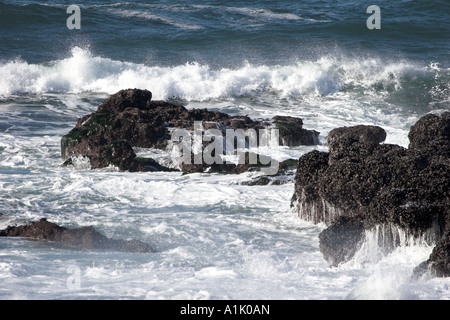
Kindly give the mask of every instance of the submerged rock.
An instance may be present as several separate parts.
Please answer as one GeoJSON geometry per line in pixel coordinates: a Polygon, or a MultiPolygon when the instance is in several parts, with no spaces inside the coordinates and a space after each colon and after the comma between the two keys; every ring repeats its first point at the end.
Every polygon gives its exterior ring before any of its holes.
{"type": "Polygon", "coordinates": [[[44,218],[39,221],[24,225],[18,226],[9,226],[5,229],[0,231],[0,236],[9,237],[20,237],[58,242],[63,244],[81,249],[96,249],[124,252],[149,253],[154,251],[148,244],[137,240],[128,240],[130,241],[111,239],[94,230],[93,226],[69,229],[50,222],[44,218]]]}
{"type": "MultiPolygon", "coordinates": [[[[138,171],[158,170],[165,171],[174,170],[160,165],[156,165],[156,161],[149,159],[154,165],[143,165],[143,160],[137,160],[133,148],[153,148],[165,150],[171,143],[171,132],[175,129],[184,129],[192,132],[196,121],[204,123],[204,130],[215,129],[224,134],[227,129],[257,130],[274,128],[279,130],[280,144],[292,146],[303,144],[319,144],[319,132],[304,129],[302,119],[293,117],[284,117],[280,116],[264,120],[254,120],[246,116],[231,116],[221,112],[204,109],[187,109],[183,106],[162,101],[151,101],[152,95],[149,90],[129,89],[122,90],[106,99],[95,112],[79,119],[75,127],[61,139],[61,155],[68,165],[72,157],[85,157],[89,159],[92,169],[103,168],[112,165],[117,167],[121,170],[138,171]]],[[[203,165],[187,165],[182,171],[205,170],[203,165]]],[[[224,169],[228,173],[231,166],[214,166],[214,171],[224,169]]],[[[246,166],[241,166],[233,171],[240,172],[246,166]]]]}
{"type": "MultiPolygon", "coordinates": [[[[387,144],[379,144],[386,139],[386,133],[382,128],[373,126],[360,126],[334,129],[327,138],[329,152],[314,151],[300,157],[295,180],[295,191],[290,205],[298,212],[299,217],[318,223],[322,222],[329,226],[321,236],[321,248],[325,257],[335,265],[348,260],[352,257],[359,242],[342,241],[342,232],[351,232],[352,226],[348,229],[346,224],[342,224],[342,215],[364,225],[364,230],[371,230],[377,226],[388,225],[403,230],[413,238],[421,239],[430,245],[437,244],[436,248],[441,247],[440,241],[450,233],[450,112],[445,112],[440,115],[425,115],[409,131],[410,144],[408,148],[387,144]]],[[[441,253],[449,248],[445,249],[436,249],[438,253],[430,257],[437,274],[450,276],[444,264],[449,262],[447,255],[441,253]]],[[[398,245],[398,239],[389,235],[380,235],[391,240],[391,249],[398,245]]]]}

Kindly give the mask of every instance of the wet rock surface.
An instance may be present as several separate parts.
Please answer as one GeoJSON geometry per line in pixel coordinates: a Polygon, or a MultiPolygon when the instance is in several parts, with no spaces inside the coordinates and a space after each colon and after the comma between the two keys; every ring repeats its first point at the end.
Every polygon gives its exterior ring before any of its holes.
{"type": "Polygon", "coordinates": [[[50,222],[43,218],[42,220],[19,226],[9,226],[5,229],[0,231],[0,236],[9,237],[19,237],[56,242],[80,249],[91,249],[124,252],[149,253],[154,251],[149,244],[136,240],[123,240],[111,239],[96,231],[92,226],[70,229],[58,225],[54,223],[50,222]]]}
{"type": "MultiPolygon", "coordinates": [[[[387,144],[379,144],[387,137],[382,127],[360,126],[334,129],[327,138],[329,152],[314,151],[300,157],[295,180],[295,191],[291,204],[302,218],[318,223],[323,222],[328,226],[320,236],[322,254],[333,266],[352,258],[359,241],[359,235],[354,236],[355,242],[341,237],[355,232],[355,224],[369,231],[378,225],[389,225],[402,230],[413,237],[424,237],[427,243],[437,245],[427,264],[439,276],[449,276],[448,236],[450,231],[450,111],[439,114],[429,114],[421,118],[409,131],[410,144],[408,148],[387,144]],[[342,223],[342,216],[350,218],[352,222],[342,223]]],[[[398,245],[393,241],[392,248],[398,245]]]]}
{"type": "MultiPolygon", "coordinates": [[[[280,144],[292,146],[303,144],[312,145],[319,143],[317,131],[304,129],[302,119],[293,117],[278,116],[272,119],[258,120],[251,119],[247,116],[233,116],[217,111],[210,111],[206,109],[188,109],[181,105],[160,101],[152,101],[152,94],[149,90],[130,89],[122,90],[106,99],[96,111],[79,119],[76,125],[69,133],[62,137],[61,144],[61,157],[70,165],[72,157],[85,157],[89,158],[92,169],[108,167],[112,165],[124,171],[170,171],[174,169],[156,165],[153,159],[153,165],[143,165],[143,160],[137,161],[133,148],[153,148],[166,150],[171,140],[171,131],[176,128],[183,129],[190,131],[194,130],[194,122],[199,121],[205,124],[205,129],[216,129],[224,134],[227,129],[258,130],[262,129],[275,128],[279,130],[280,144]]],[[[230,165],[215,167],[214,169],[238,173],[249,166],[242,165],[237,168],[230,165]]],[[[187,164],[181,171],[203,171],[205,166],[195,166],[187,164]]]]}
{"type": "Polygon", "coordinates": [[[448,233],[447,236],[440,240],[433,249],[433,250],[428,260],[425,261],[415,268],[413,273],[414,277],[419,277],[425,274],[429,271],[432,276],[441,277],[450,277],[450,236],[448,233]]]}
{"type": "Polygon", "coordinates": [[[359,248],[364,238],[364,224],[360,221],[351,217],[341,216],[328,228],[323,231],[319,236],[320,244],[320,249],[324,256],[331,266],[337,266],[343,262],[348,261],[349,257],[352,257],[359,248]]]}

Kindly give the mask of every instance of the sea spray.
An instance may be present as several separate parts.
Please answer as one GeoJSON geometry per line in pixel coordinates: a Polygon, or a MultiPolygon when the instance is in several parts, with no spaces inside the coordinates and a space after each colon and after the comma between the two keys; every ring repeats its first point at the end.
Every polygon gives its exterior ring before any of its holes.
{"type": "MultiPolygon", "coordinates": [[[[156,99],[173,99],[189,108],[205,108],[257,118],[269,118],[277,114],[304,118],[304,128],[318,130],[322,143],[332,128],[362,124],[382,126],[388,134],[386,142],[408,147],[408,129],[425,113],[448,108],[449,84],[448,15],[449,1],[384,1],[382,7],[382,30],[367,30],[367,6],[355,7],[355,1],[280,1],[231,4],[226,1],[197,1],[193,3],[154,3],[105,1],[94,3],[81,0],[77,2],[82,12],[81,30],[67,30],[67,5],[55,0],[43,2],[0,0],[1,39],[0,50],[0,223],[3,227],[45,217],[60,224],[77,227],[92,225],[109,236],[124,238],[137,237],[155,246],[159,251],[152,256],[67,250],[41,242],[5,238],[0,244],[1,299],[295,299],[429,299],[450,300],[450,281],[446,278],[425,278],[412,282],[409,275],[417,265],[429,257],[432,248],[426,245],[401,246],[364,264],[349,262],[330,269],[319,250],[318,236],[325,224],[313,225],[288,212],[294,184],[252,186],[244,185],[255,173],[237,175],[158,173],[128,173],[106,169],[86,170],[61,166],[60,140],[81,117],[94,111],[108,95],[130,87],[150,89],[156,99]],[[68,270],[80,270],[80,288],[66,285],[72,275],[68,270]]],[[[281,159],[295,159],[312,150],[326,151],[326,146],[281,148],[281,159]]],[[[159,160],[164,157],[154,150],[138,150],[159,160]]]]}
{"type": "Polygon", "coordinates": [[[307,199],[304,188],[302,189],[298,198],[293,200],[291,207],[298,214],[299,218],[309,222],[318,223],[323,223],[326,225],[330,225],[334,221],[340,216],[345,215],[349,215],[349,213],[333,205],[321,197],[318,199],[307,199]]]}
{"type": "Polygon", "coordinates": [[[395,250],[400,251],[410,247],[419,247],[432,248],[439,237],[438,229],[434,227],[420,234],[415,234],[412,232],[399,227],[392,223],[386,223],[377,225],[365,231],[365,239],[359,250],[355,254],[352,262],[361,263],[375,263],[395,250]]]}
{"type": "Polygon", "coordinates": [[[401,90],[408,90],[409,86],[423,85],[436,94],[441,82],[448,81],[449,76],[448,71],[435,65],[431,67],[424,67],[408,61],[383,61],[378,58],[366,59],[356,59],[348,57],[334,57],[325,55],[314,60],[306,60],[287,65],[253,65],[247,62],[243,66],[232,69],[228,68],[213,68],[206,64],[195,62],[166,67],[120,61],[93,55],[87,48],[73,47],[70,57],[45,64],[32,64],[19,59],[0,63],[1,87],[0,95],[5,96],[20,93],[80,92],[91,91],[112,94],[126,87],[132,87],[151,90],[155,99],[166,99],[175,97],[196,101],[243,96],[253,92],[276,91],[282,98],[291,95],[312,96],[327,96],[351,90],[362,91],[370,95],[376,94],[381,95],[392,94],[401,90]]]}

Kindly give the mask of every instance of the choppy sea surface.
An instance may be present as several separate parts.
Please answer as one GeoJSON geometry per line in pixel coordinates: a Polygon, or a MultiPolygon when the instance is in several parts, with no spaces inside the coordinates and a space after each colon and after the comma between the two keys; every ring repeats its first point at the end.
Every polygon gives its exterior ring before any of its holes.
{"type": "MultiPolygon", "coordinates": [[[[375,124],[387,130],[387,142],[408,147],[408,129],[423,115],[448,109],[450,104],[450,3],[444,0],[430,1],[294,1],[79,1],[81,29],[68,29],[68,3],[61,1],[2,1],[0,6],[0,229],[43,218],[67,227],[93,226],[108,237],[143,240],[158,251],[151,254],[103,252],[76,250],[45,242],[11,238],[0,239],[0,299],[7,299],[431,299],[450,300],[450,279],[424,277],[413,281],[411,274],[414,267],[429,257],[433,247],[408,241],[388,255],[382,255],[370,239],[352,260],[335,268],[330,268],[319,251],[318,234],[326,227],[303,221],[289,208],[294,189],[293,177],[283,185],[249,186],[241,184],[255,177],[256,173],[236,175],[119,172],[113,168],[90,170],[88,162],[80,161],[69,167],[62,167],[60,140],[75,124],[78,118],[94,111],[105,98],[121,89],[138,88],[151,90],[154,100],[168,100],[182,103],[188,108],[204,108],[259,118],[286,115],[303,117],[305,128],[319,131],[322,144],[332,128],[360,124],[375,124]],[[371,15],[365,11],[372,3],[380,7],[381,29],[368,29],[366,22],[371,15]]],[[[311,147],[279,147],[279,159],[296,158],[314,149],[326,150],[326,145],[311,147]]],[[[157,157],[163,156],[155,150],[139,150],[157,157]]]]}

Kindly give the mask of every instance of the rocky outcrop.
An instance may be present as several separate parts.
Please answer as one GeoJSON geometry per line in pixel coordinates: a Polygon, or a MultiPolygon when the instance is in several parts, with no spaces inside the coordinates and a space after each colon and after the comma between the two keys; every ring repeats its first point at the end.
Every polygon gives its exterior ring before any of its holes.
{"type": "Polygon", "coordinates": [[[375,126],[358,125],[353,127],[343,127],[332,130],[327,137],[327,144],[329,148],[329,162],[330,166],[334,162],[342,158],[350,158],[348,157],[356,158],[370,154],[375,146],[382,142],[386,139],[386,134],[385,130],[379,127],[375,126]]]}
{"type": "MultiPolygon", "coordinates": [[[[450,230],[450,112],[445,112],[439,115],[429,114],[421,118],[409,131],[410,144],[408,148],[389,144],[381,144],[387,135],[382,128],[374,126],[360,126],[340,128],[331,131],[327,139],[329,152],[314,151],[305,155],[300,158],[295,179],[295,190],[291,205],[301,218],[318,223],[325,223],[328,227],[320,235],[320,246],[325,258],[333,265],[346,261],[352,257],[361,240],[359,226],[363,226],[365,230],[372,230],[379,225],[387,226],[389,230],[401,230],[410,236],[436,246],[435,251],[427,265],[436,270],[436,274],[449,276],[448,269],[448,236],[450,230]],[[354,234],[352,242],[346,237],[342,238],[346,234],[354,234]]],[[[394,248],[399,244],[399,239],[390,233],[379,235],[394,248]]]]}
{"type": "MultiPolygon", "coordinates": [[[[304,129],[302,119],[293,117],[278,116],[272,119],[254,120],[246,116],[231,116],[221,112],[204,109],[188,109],[183,106],[162,101],[152,101],[152,94],[149,90],[130,89],[122,90],[106,99],[93,113],[80,118],[75,126],[69,133],[62,137],[61,144],[61,157],[70,165],[72,157],[85,157],[89,159],[92,169],[103,168],[112,165],[122,170],[135,171],[168,171],[173,169],[160,165],[152,159],[137,159],[133,148],[155,148],[165,150],[171,143],[171,132],[177,128],[193,132],[195,121],[201,121],[204,125],[204,130],[214,128],[223,133],[228,129],[256,130],[274,128],[279,130],[280,144],[290,146],[303,144],[310,145],[319,143],[319,132],[304,129]]],[[[203,166],[189,166],[182,171],[204,171],[203,166]]],[[[233,166],[214,167],[220,171],[233,166]]],[[[240,172],[244,165],[235,171],[240,172]]]]}
{"type": "Polygon", "coordinates": [[[24,225],[18,226],[9,226],[5,229],[0,231],[0,236],[9,237],[19,237],[57,242],[73,247],[81,249],[89,249],[106,250],[124,252],[149,253],[154,251],[148,244],[137,240],[123,240],[111,239],[98,232],[91,226],[72,229],[69,229],[50,222],[44,218],[39,221],[24,225]]]}

